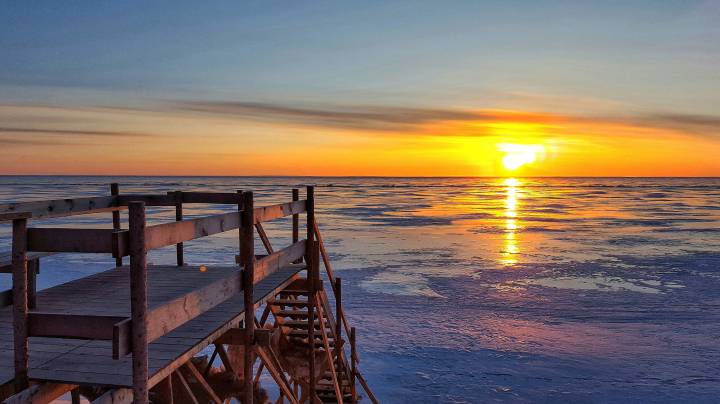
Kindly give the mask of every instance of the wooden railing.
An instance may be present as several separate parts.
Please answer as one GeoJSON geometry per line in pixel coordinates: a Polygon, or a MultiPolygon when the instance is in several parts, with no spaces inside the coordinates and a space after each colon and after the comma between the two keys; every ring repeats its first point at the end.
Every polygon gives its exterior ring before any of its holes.
{"type": "MultiPolygon", "coordinates": [[[[156,195],[135,195],[119,194],[119,187],[115,183],[111,187],[111,196],[8,204],[0,205],[0,220],[13,221],[12,255],[13,290],[11,294],[14,318],[15,380],[18,391],[28,387],[28,337],[35,336],[105,340],[112,341],[113,357],[118,358],[133,353],[133,395],[136,402],[145,403],[148,397],[148,344],[241,291],[244,296],[246,350],[254,340],[254,285],[286,265],[308,258],[310,242],[298,239],[298,214],[307,213],[310,226],[313,215],[311,202],[299,199],[297,190],[293,190],[292,202],[254,208],[252,192],[219,193],[178,191],[156,195]],[[131,317],[96,315],[72,315],[61,313],[29,311],[28,268],[28,254],[35,251],[77,253],[108,253],[116,257],[116,265],[122,265],[122,257],[130,256],[130,283],[131,317]],[[229,231],[239,229],[239,266],[237,272],[149,310],[147,303],[147,254],[149,250],[176,245],[178,265],[184,265],[183,242],[229,231]],[[261,223],[288,216],[293,216],[293,244],[257,260],[254,255],[254,236],[256,229],[264,244],[270,245],[261,223]],[[29,220],[97,213],[112,211],[113,229],[60,228],[52,227],[28,227],[29,220]],[[237,211],[184,220],[182,216],[182,203],[234,204],[237,211]],[[146,206],[172,206],[176,208],[176,222],[146,226],[145,211],[146,206]],[[129,229],[120,228],[120,211],[128,208],[129,229]]],[[[252,380],[251,352],[247,352],[245,374],[249,384],[252,380]]],[[[252,390],[249,385],[245,391],[251,394],[252,390]]]]}

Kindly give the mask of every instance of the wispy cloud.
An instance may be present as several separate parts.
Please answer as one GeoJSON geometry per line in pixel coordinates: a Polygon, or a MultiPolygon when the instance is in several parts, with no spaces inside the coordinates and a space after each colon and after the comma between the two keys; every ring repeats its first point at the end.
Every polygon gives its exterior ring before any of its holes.
{"type": "Polygon", "coordinates": [[[31,134],[54,135],[68,135],[87,136],[110,137],[147,137],[152,135],[140,133],[93,130],[58,129],[54,128],[34,128],[12,127],[0,127],[0,134],[31,134]]]}
{"type": "MultiPolygon", "coordinates": [[[[236,101],[183,101],[172,103],[171,107],[177,110],[254,120],[282,123],[290,123],[321,127],[373,131],[396,132],[415,132],[430,125],[444,123],[479,123],[518,122],[552,124],[595,123],[621,125],[630,127],[659,129],[688,134],[707,136],[720,136],[720,116],[673,113],[651,113],[629,116],[620,115],[599,117],[595,116],[567,115],[552,113],[496,110],[484,109],[422,108],[407,108],[392,106],[312,106],[236,101]]],[[[483,131],[476,131],[475,134],[482,135],[483,131]]]]}

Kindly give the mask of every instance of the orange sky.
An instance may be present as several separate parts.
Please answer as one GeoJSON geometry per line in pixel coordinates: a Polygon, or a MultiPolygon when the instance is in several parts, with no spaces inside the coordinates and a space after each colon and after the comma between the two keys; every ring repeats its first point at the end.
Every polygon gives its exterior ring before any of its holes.
{"type": "Polygon", "coordinates": [[[0,173],[7,174],[243,175],[426,176],[720,176],[720,146],[713,123],[685,116],[585,117],[538,112],[458,108],[454,109],[414,109],[365,107],[303,108],[271,105],[213,104],[159,105],[142,108],[57,107],[15,104],[0,105],[0,121],[5,122],[0,137],[3,148],[0,173]],[[514,151],[531,150],[531,159],[512,171],[502,163],[514,151]]]}

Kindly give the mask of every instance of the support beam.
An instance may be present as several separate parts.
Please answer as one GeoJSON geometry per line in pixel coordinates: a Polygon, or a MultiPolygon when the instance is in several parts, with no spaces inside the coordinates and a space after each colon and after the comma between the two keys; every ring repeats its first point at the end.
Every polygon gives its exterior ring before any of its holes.
{"type": "MultiPolygon", "coordinates": [[[[296,243],[299,239],[299,214],[292,214],[292,243],[296,243]]],[[[299,189],[293,187],[292,192],[292,201],[294,202],[299,200],[299,189]]],[[[299,263],[302,261],[300,260],[293,263],[299,263]]]]}
{"type": "Polygon", "coordinates": [[[222,404],[222,400],[220,399],[212,388],[207,382],[203,376],[191,360],[186,363],[185,368],[197,381],[204,391],[210,398],[213,401],[217,404],[222,404]]]}
{"type": "Polygon", "coordinates": [[[43,404],[50,403],[69,391],[73,390],[77,385],[70,384],[48,383],[40,383],[29,387],[4,400],[2,404],[43,404]]]}
{"type": "Polygon", "coordinates": [[[147,330],[148,326],[147,303],[147,266],[145,203],[141,202],[129,202],[130,264],[130,280],[132,332],[132,345],[133,349],[132,362],[133,395],[135,404],[148,404],[149,400],[148,375],[148,337],[147,330]]]}
{"type": "MultiPolygon", "coordinates": [[[[112,218],[113,230],[116,232],[121,231],[120,211],[115,209],[112,213],[112,218]]],[[[119,195],[119,183],[111,183],[110,188],[111,196],[116,197],[119,195]]],[[[122,255],[116,253],[115,260],[117,268],[123,265],[123,260],[122,255]]],[[[119,247],[117,245],[114,250],[119,251],[119,247]]]]}
{"type": "Polygon", "coordinates": [[[314,210],[314,187],[308,186],[306,191],[307,202],[306,200],[307,219],[306,230],[307,238],[306,245],[307,249],[306,256],[308,287],[309,285],[308,308],[308,347],[309,379],[309,393],[312,401],[315,401],[316,394],[315,357],[314,327],[315,317],[315,308],[317,279],[315,277],[315,250],[317,246],[315,245],[314,232],[315,217],[314,210]]]}
{"type": "MultiPolygon", "coordinates": [[[[183,192],[179,191],[174,191],[175,203],[175,217],[176,221],[183,221],[183,192]]],[[[183,243],[181,242],[176,244],[176,256],[177,266],[184,266],[184,258],[183,243]]]]}
{"type": "Polygon", "coordinates": [[[12,226],[12,252],[13,274],[12,278],[13,286],[13,319],[15,391],[21,391],[29,388],[28,372],[29,362],[28,325],[28,282],[26,254],[27,250],[27,218],[13,219],[12,226]]]}
{"type": "Polygon", "coordinates": [[[254,312],[255,307],[254,302],[254,268],[255,264],[254,247],[254,234],[255,212],[252,192],[243,192],[242,196],[243,202],[243,209],[241,213],[240,244],[240,249],[241,263],[243,267],[243,280],[245,317],[244,321],[246,336],[244,358],[244,404],[253,404],[253,390],[252,386],[253,374],[253,367],[252,354],[253,348],[255,319],[254,312]]]}

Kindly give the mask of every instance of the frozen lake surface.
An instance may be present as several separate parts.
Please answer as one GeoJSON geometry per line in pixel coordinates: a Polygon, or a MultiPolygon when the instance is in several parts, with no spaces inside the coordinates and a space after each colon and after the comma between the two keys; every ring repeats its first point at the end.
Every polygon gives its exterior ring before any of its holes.
{"type": "MultiPolygon", "coordinates": [[[[108,194],[108,182],[120,182],[122,192],[253,189],[260,204],[288,199],[292,185],[317,184],[318,221],[338,274],[343,279],[345,303],[351,323],[357,327],[362,370],[382,402],[401,403],[534,402],[717,402],[720,386],[720,179],[484,179],[176,177],[0,177],[0,202],[108,194]]],[[[58,255],[45,259],[38,284],[44,288],[114,266],[109,256],[58,255]]],[[[236,232],[185,244],[187,261],[198,264],[231,263],[238,246],[236,232]]],[[[266,227],[276,247],[289,243],[289,228],[285,222],[266,227]]],[[[81,227],[110,227],[110,214],[82,216],[81,227]]],[[[174,262],[174,249],[163,249],[150,256],[153,263],[174,262]]],[[[174,211],[158,208],[149,215],[156,222],[174,219],[174,211]]],[[[219,210],[215,207],[197,206],[186,210],[187,216],[219,210]]],[[[8,249],[8,225],[0,226],[0,244],[8,249]]],[[[0,275],[0,288],[9,287],[9,275],[0,275]]],[[[61,225],[66,220],[42,222],[61,225]]]]}

